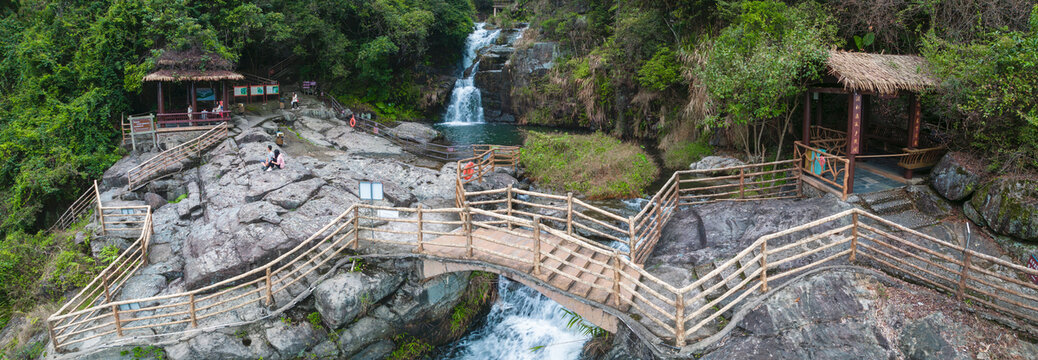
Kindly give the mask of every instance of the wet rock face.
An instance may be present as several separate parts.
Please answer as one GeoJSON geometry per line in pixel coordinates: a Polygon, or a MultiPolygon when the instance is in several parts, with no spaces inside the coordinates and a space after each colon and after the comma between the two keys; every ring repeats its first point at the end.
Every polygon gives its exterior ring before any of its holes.
{"type": "Polygon", "coordinates": [[[513,100],[513,90],[527,86],[535,79],[544,76],[554,65],[554,60],[560,56],[557,44],[552,42],[537,42],[525,48],[515,48],[516,43],[526,29],[503,30],[498,43],[483,50],[480,54],[479,66],[474,76],[474,83],[480,89],[485,121],[491,122],[515,122],[517,118],[528,110],[515,108],[513,100]]]}
{"type": "Polygon", "coordinates": [[[941,196],[953,201],[957,201],[967,199],[978,187],[980,178],[979,174],[970,171],[964,166],[958,162],[952,153],[948,153],[937,163],[931,172],[932,186],[941,196]]]}
{"type": "Polygon", "coordinates": [[[323,282],[315,289],[314,296],[316,306],[326,324],[333,328],[337,328],[354,320],[357,315],[379,302],[397,288],[403,280],[403,276],[382,273],[369,276],[359,272],[343,272],[323,282]]]}
{"type": "Polygon", "coordinates": [[[1038,241],[1038,181],[1019,179],[1012,179],[1000,178],[983,185],[974,195],[970,202],[972,208],[994,232],[1001,234],[1028,241],[1038,241]]]}

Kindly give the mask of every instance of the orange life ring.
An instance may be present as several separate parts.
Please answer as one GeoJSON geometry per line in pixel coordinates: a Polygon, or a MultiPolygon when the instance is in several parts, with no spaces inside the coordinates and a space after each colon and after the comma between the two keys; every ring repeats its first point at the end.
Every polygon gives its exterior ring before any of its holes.
{"type": "Polygon", "coordinates": [[[351,118],[349,123],[351,127],[355,127],[356,125],[356,121],[355,116],[352,116],[351,114],[351,118]]]}
{"type": "Polygon", "coordinates": [[[470,162],[466,163],[463,168],[464,179],[466,180],[470,180],[474,174],[474,163],[470,161],[470,162]]]}

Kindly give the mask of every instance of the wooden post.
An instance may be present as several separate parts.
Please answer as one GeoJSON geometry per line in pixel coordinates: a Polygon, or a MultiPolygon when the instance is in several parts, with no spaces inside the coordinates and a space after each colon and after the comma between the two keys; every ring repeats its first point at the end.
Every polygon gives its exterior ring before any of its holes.
{"type": "Polygon", "coordinates": [[[853,227],[852,228],[852,235],[850,244],[850,248],[849,261],[851,262],[855,262],[856,256],[856,248],[858,236],[858,222],[859,220],[858,213],[853,213],[852,216],[853,227]]]}
{"type": "Polygon", "coordinates": [[[848,161],[845,176],[845,185],[844,194],[846,199],[846,194],[853,193],[854,185],[854,174],[856,162],[855,157],[860,152],[861,140],[861,131],[862,95],[858,92],[854,92],[849,95],[848,108],[848,119],[847,134],[848,136],[846,152],[848,161]]]}
{"type": "MultiPolygon", "coordinates": [[[[512,216],[513,204],[512,200],[513,194],[513,185],[509,184],[506,191],[507,201],[507,214],[510,218],[512,216]]],[[[510,220],[507,224],[508,230],[512,230],[513,224],[510,220]]]]}
{"type": "Polygon", "coordinates": [[[122,337],[123,336],[122,327],[120,319],[118,305],[113,305],[111,306],[112,310],[114,319],[114,323],[116,328],[117,336],[122,337]]]}
{"type": "Polygon", "coordinates": [[[760,280],[762,284],[761,289],[763,293],[766,293],[768,289],[767,284],[767,243],[765,240],[761,245],[761,258],[760,262],[761,264],[761,271],[760,280]]]}
{"type": "Polygon", "coordinates": [[[621,291],[620,284],[621,280],[620,271],[620,256],[617,250],[613,248],[612,255],[613,280],[614,304],[618,309],[621,305],[621,291]]]}
{"type": "Polygon", "coordinates": [[[417,252],[420,253],[424,251],[423,242],[423,218],[422,205],[418,203],[417,210],[417,252]]]}
{"type": "Polygon", "coordinates": [[[739,196],[740,200],[745,198],[744,191],[745,177],[744,172],[744,168],[740,168],[739,173],[739,196]]]}
{"type": "Polygon", "coordinates": [[[162,85],[162,81],[158,82],[157,92],[158,98],[158,113],[163,114],[161,113],[165,113],[164,108],[164,103],[162,85]]]}
{"type": "Polygon", "coordinates": [[[54,330],[54,325],[51,321],[47,321],[48,331],[49,335],[56,350],[57,350],[59,344],[57,340],[55,331],[54,330]]]}
{"type": "MultiPolygon", "coordinates": [[[[195,293],[189,294],[190,310],[190,317],[192,328],[197,328],[197,317],[196,310],[195,293]]],[[[268,270],[269,272],[269,267],[268,270]]]]}
{"type": "Polygon", "coordinates": [[[541,264],[541,231],[540,227],[541,221],[541,216],[534,216],[532,222],[533,227],[534,245],[534,262],[533,267],[535,275],[541,275],[540,262],[541,264]]]}
{"type": "Polygon", "coordinates": [[[637,232],[636,229],[636,224],[634,216],[628,216],[628,222],[629,232],[628,245],[629,249],[628,254],[632,262],[637,263],[635,256],[636,248],[635,250],[637,232]]]}
{"type": "Polygon", "coordinates": [[[812,93],[808,90],[805,94],[805,98],[803,112],[803,120],[802,139],[804,144],[809,146],[810,142],[811,111],[811,99],[812,93]]]}
{"type": "MultiPolygon", "coordinates": [[[[919,99],[917,95],[913,93],[909,97],[909,116],[908,139],[907,148],[914,149],[918,147],[919,141],[919,135],[921,123],[921,115],[919,99]]],[[[905,169],[905,178],[911,179],[913,175],[913,169],[905,169]]]]}
{"type": "Polygon", "coordinates": [[[111,298],[110,293],[108,281],[108,275],[102,274],[101,275],[102,285],[104,289],[104,293],[106,302],[111,302],[111,298]]]}
{"type": "Polygon", "coordinates": [[[573,232],[573,227],[572,223],[573,217],[573,193],[568,191],[567,196],[567,219],[566,217],[567,225],[566,223],[567,229],[567,234],[572,236],[573,232]]]}
{"type": "Polygon", "coordinates": [[[685,335],[685,327],[684,314],[685,310],[684,295],[682,292],[676,293],[676,311],[675,315],[676,321],[675,325],[676,339],[676,347],[684,347],[686,342],[685,335]]]}
{"type": "Polygon", "coordinates": [[[964,259],[962,265],[959,277],[959,281],[958,288],[956,294],[956,299],[960,301],[962,300],[969,274],[968,271],[970,266],[971,258],[971,252],[966,248],[964,248],[963,255],[964,259]]]}
{"type": "Polygon", "coordinates": [[[268,307],[272,306],[274,302],[272,295],[272,287],[271,268],[268,266],[266,269],[265,281],[266,303],[268,307]]]}
{"type": "Polygon", "coordinates": [[[470,208],[467,204],[464,209],[464,216],[463,225],[465,229],[466,237],[466,255],[469,259],[473,257],[472,232],[472,217],[470,208]]]}
{"type": "Polygon", "coordinates": [[[354,204],[354,250],[359,249],[359,234],[361,230],[359,224],[359,207],[354,204]]]}
{"type": "Polygon", "coordinates": [[[96,180],[94,180],[94,186],[95,194],[97,199],[98,213],[99,222],[101,227],[102,236],[106,235],[104,215],[103,212],[103,208],[101,199],[98,185],[96,180]]]}

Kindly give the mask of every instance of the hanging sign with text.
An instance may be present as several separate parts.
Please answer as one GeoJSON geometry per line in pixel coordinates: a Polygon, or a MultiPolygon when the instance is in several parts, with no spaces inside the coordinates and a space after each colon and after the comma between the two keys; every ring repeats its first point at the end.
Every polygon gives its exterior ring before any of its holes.
{"type": "Polygon", "coordinates": [[[852,96],[852,106],[853,106],[851,118],[850,131],[849,133],[850,137],[850,145],[849,154],[857,155],[860,151],[861,127],[862,97],[860,93],[855,92],[852,96]]]}

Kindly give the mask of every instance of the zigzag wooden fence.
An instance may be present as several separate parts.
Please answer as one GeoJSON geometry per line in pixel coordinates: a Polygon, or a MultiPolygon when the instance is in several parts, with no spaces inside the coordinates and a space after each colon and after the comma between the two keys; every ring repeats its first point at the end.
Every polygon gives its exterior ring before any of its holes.
{"type": "Polygon", "coordinates": [[[48,229],[48,232],[55,232],[68,229],[71,225],[76,223],[88,216],[97,215],[94,211],[98,206],[99,202],[99,194],[97,181],[94,181],[93,185],[76,200],[69,207],[48,229]]]}
{"type": "Polygon", "coordinates": [[[180,165],[182,160],[195,156],[200,157],[202,152],[214,145],[218,144],[227,138],[229,126],[226,122],[209,130],[197,137],[167,150],[143,162],[127,172],[128,186],[129,190],[135,190],[145,185],[155,177],[162,175],[174,166],[180,165]]]}
{"type": "MultiPolygon", "coordinates": [[[[745,299],[758,291],[767,293],[769,285],[827,264],[852,262],[897,274],[1038,325],[1038,286],[1026,281],[1028,276],[1038,276],[1038,271],[941,241],[856,208],[759,238],[737,254],[690,284],[681,287],[667,283],[643,269],[636,259],[654,244],[651,228],[666,225],[668,207],[678,207],[683,196],[687,202],[745,200],[765,193],[749,194],[746,188],[737,198],[717,188],[701,189],[707,195],[682,195],[682,179],[690,173],[681,173],[655,197],[654,207],[626,220],[629,227],[611,226],[608,221],[623,224],[621,216],[595,218],[610,213],[572,198],[509,188],[460,193],[464,206],[442,209],[396,208],[354,204],[309,238],[282,256],[241,275],[199,289],[142,299],[111,301],[109,284],[122,281],[145,260],[149,231],[138,240],[139,248],[123,254],[122,268],[114,264],[47,321],[56,348],[60,351],[91,340],[96,342],[109,335],[128,338],[141,334],[174,334],[227,323],[220,315],[248,306],[289,307],[308,294],[308,284],[328,275],[328,263],[366,244],[383,244],[372,251],[419,254],[436,259],[476,261],[504,267],[543,281],[559,291],[584,298],[587,302],[635,316],[629,318],[656,336],[680,348],[701,338],[704,327],[715,325],[725,313],[745,303],[745,299]],[[630,244],[627,251],[611,248],[578,233],[591,229],[614,232],[618,242],[630,244]],[[566,203],[566,207],[534,203],[536,198],[566,203]],[[651,214],[656,225],[635,224],[651,214]],[[553,210],[566,216],[546,215],[533,208],[553,210]],[[505,193],[505,199],[484,198],[505,193]],[[636,240],[621,237],[625,230],[636,240]]],[[[773,187],[765,182],[747,186],[747,176],[781,179],[792,169],[784,162],[716,170],[741,173],[742,187],[773,187]]],[[[264,311],[243,311],[238,320],[248,322],[262,318],[264,311]]],[[[796,191],[797,182],[768,190],[777,196],[796,191]]]]}

